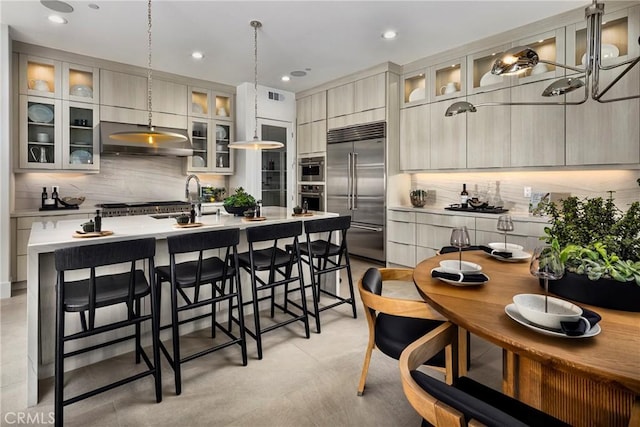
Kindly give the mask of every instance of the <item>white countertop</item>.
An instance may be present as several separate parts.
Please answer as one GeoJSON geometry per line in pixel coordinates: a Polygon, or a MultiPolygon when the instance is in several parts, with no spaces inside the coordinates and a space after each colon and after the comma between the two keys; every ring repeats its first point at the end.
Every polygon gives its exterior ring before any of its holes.
{"type": "MultiPolygon", "coordinates": [[[[87,205],[82,205],[77,209],[56,209],[48,210],[30,209],[13,211],[9,216],[19,218],[19,217],[56,216],[79,214],[95,214],[95,210],[101,210],[101,208],[96,206],[87,205]]],[[[218,208],[224,211],[223,202],[205,202],[201,204],[204,213],[213,212],[218,208]]]]}
{"type": "Polygon", "coordinates": [[[191,228],[183,228],[177,227],[176,220],[172,218],[156,219],[146,215],[114,217],[107,217],[102,219],[102,231],[113,231],[112,235],[94,238],[74,238],[73,235],[76,230],[81,230],[81,224],[85,221],[79,219],[35,222],[32,226],[28,248],[40,253],[53,251],[58,248],[73,245],[83,245],[101,242],[125,240],[134,238],[153,237],[157,239],[163,239],[170,235],[179,233],[204,231],[214,229],[218,227],[236,227],[243,229],[248,227],[299,220],[306,220],[319,219],[338,216],[337,214],[324,212],[314,212],[314,216],[295,217],[286,208],[278,207],[263,207],[263,214],[267,219],[263,221],[248,221],[243,218],[227,214],[223,209],[221,215],[203,215],[196,220],[204,226],[191,228]]]}
{"type": "MultiPolygon", "coordinates": [[[[496,218],[501,214],[475,212],[471,211],[467,212],[461,211],[457,211],[445,210],[444,207],[432,207],[426,206],[421,208],[410,206],[389,206],[388,209],[393,210],[410,212],[435,214],[478,217],[489,218],[496,218]]],[[[514,220],[545,223],[549,222],[549,217],[543,216],[534,216],[526,212],[509,211],[504,213],[510,215],[514,220]]]]}

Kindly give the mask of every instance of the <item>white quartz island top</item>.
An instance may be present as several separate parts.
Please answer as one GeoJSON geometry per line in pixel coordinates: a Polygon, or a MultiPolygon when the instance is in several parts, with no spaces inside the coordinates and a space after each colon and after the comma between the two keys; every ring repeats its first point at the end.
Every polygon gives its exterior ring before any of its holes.
{"type": "MultiPolygon", "coordinates": [[[[338,214],[323,212],[315,212],[310,216],[294,216],[291,211],[280,207],[265,207],[262,211],[263,221],[252,221],[225,213],[204,215],[195,220],[203,225],[198,227],[184,228],[178,227],[175,219],[171,217],[157,219],[147,215],[102,218],[102,231],[113,231],[111,235],[99,237],[73,237],[75,232],[82,229],[81,224],[86,221],[81,219],[61,220],[50,220],[33,223],[28,245],[27,280],[27,405],[32,406],[38,403],[38,380],[52,375],[55,331],[55,295],[56,273],[54,265],[54,250],[65,247],[96,244],[150,237],[156,238],[157,242],[155,265],[168,265],[168,255],[166,241],[168,236],[186,233],[198,233],[224,228],[246,228],[285,222],[304,221],[334,217],[338,214]]],[[[65,369],[73,369],[116,354],[96,354],[92,355],[74,365],[65,364],[65,369]]],[[[246,238],[241,232],[239,250],[243,251],[247,247],[246,238]]],[[[250,290],[250,286],[243,286],[243,293],[250,290]]],[[[170,299],[166,297],[162,300],[167,303],[170,299]]]]}
{"type": "Polygon", "coordinates": [[[75,231],[82,230],[81,224],[86,221],[76,219],[55,221],[37,222],[33,224],[28,245],[29,251],[41,252],[51,252],[58,248],[76,245],[92,244],[109,241],[115,241],[149,237],[164,239],[168,236],[187,232],[197,232],[210,230],[221,227],[244,229],[248,227],[300,220],[311,220],[337,216],[333,213],[321,212],[313,212],[313,216],[295,216],[285,208],[277,207],[264,207],[262,214],[267,219],[263,221],[249,221],[244,218],[227,214],[223,211],[220,215],[208,214],[198,217],[196,222],[202,223],[202,227],[184,228],[178,227],[175,219],[170,217],[157,219],[149,215],[143,215],[102,218],[102,231],[113,231],[112,235],[93,238],[79,238],[73,237],[75,231]]]}

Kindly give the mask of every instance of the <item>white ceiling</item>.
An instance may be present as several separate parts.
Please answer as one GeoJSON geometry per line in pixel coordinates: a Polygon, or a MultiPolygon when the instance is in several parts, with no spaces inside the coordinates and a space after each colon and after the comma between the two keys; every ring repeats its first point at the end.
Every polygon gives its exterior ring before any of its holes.
{"type": "MultiPolygon", "coordinates": [[[[258,81],[262,85],[294,92],[310,88],[330,80],[388,61],[403,65],[421,58],[569,10],[583,7],[589,0],[444,1],[219,1],[154,0],[152,4],[152,64],[154,69],[232,85],[253,81],[253,30],[248,23],[255,19],[264,23],[258,34],[259,74],[258,81]],[[294,77],[287,83],[280,81],[281,76],[295,70],[309,70],[306,77],[294,77]],[[396,40],[390,41],[381,39],[381,32],[394,28],[399,34],[396,40]],[[205,58],[198,62],[189,56],[194,49],[204,52],[205,58]]],[[[36,0],[0,0],[0,22],[10,25],[12,37],[16,40],[143,67],[147,66],[147,2],[143,0],[117,1],[111,0],[67,1],[75,10],[63,15],[69,22],[65,25],[56,25],[46,19],[53,12],[36,0]],[[87,6],[92,3],[99,6],[98,11],[87,6]]]]}

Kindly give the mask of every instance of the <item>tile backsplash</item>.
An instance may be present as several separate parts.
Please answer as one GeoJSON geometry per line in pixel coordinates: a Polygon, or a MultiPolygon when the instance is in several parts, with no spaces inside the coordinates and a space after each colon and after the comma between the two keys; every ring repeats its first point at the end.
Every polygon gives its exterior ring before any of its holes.
{"type": "MultiPolygon", "coordinates": [[[[463,184],[467,185],[470,198],[476,190],[484,193],[490,185],[495,194],[497,186],[504,206],[514,212],[528,212],[529,198],[524,196],[524,187],[531,187],[532,193],[569,193],[574,196],[582,197],[608,197],[608,191],[616,191],[613,195],[615,204],[624,211],[631,202],[640,201],[640,187],[636,181],[640,176],[640,170],[583,170],[578,171],[484,172],[460,173],[423,173],[411,175],[411,188],[435,191],[435,197],[428,198],[428,206],[443,207],[459,202],[463,184]]],[[[402,204],[410,205],[407,188],[405,199],[402,204]]]]}
{"type": "MultiPolygon", "coordinates": [[[[100,172],[96,174],[66,173],[27,173],[15,174],[14,186],[15,190],[15,211],[36,209],[40,207],[41,187],[46,187],[49,194],[53,185],[59,186],[60,197],[71,196],[85,196],[86,200],[81,207],[88,208],[100,203],[157,201],[166,200],[184,200],[185,183],[187,174],[183,170],[185,158],[152,156],[127,156],[103,155],[100,160],[100,172]]],[[[215,187],[226,187],[227,180],[225,176],[209,174],[198,174],[202,185],[210,184],[215,187]]],[[[190,184],[191,192],[195,191],[196,185],[192,180],[190,184]]]]}

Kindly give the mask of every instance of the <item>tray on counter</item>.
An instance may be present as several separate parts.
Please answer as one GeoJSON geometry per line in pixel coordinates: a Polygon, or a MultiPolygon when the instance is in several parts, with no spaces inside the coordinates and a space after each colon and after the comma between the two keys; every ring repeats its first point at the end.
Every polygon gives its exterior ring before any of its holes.
{"type": "Polygon", "coordinates": [[[476,208],[470,207],[464,208],[458,205],[453,205],[445,208],[445,210],[465,212],[487,213],[498,214],[504,213],[510,211],[501,207],[494,207],[476,208]]]}

